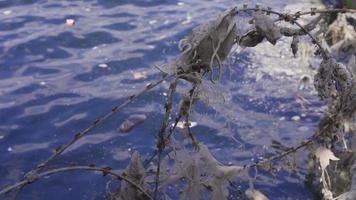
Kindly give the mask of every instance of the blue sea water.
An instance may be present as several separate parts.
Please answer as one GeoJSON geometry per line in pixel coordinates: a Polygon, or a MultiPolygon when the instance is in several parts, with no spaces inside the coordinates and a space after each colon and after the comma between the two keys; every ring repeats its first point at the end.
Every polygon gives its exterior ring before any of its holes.
{"type": "MultiPolygon", "coordinates": [[[[152,65],[166,63],[178,56],[177,42],[190,32],[192,28],[227,8],[237,5],[241,5],[243,1],[223,0],[196,0],[192,1],[158,0],[91,0],[83,1],[25,0],[0,0],[0,188],[20,180],[23,175],[49,156],[55,148],[71,139],[77,131],[86,127],[98,117],[103,115],[116,105],[151,81],[157,80],[162,76],[152,65]],[[66,24],[66,19],[74,19],[75,23],[72,27],[66,24]]],[[[210,101],[217,101],[215,110],[203,104],[198,104],[192,119],[199,124],[193,129],[198,139],[208,145],[213,154],[224,164],[247,164],[271,152],[268,147],[272,139],[278,139],[290,145],[296,144],[312,134],[319,119],[318,115],[301,115],[302,110],[291,92],[283,96],[275,95],[269,91],[283,89],[290,92],[292,87],[288,83],[297,81],[276,79],[268,75],[262,76],[262,81],[275,84],[274,88],[266,90],[263,84],[246,76],[249,60],[248,52],[234,57],[237,61],[230,65],[231,71],[224,70],[224,80],[209,92],[219,91],[220,95],[211,95],[210,101]],[[228,96],[229,101],[225,102],[219,96],[228,96]],[[293,121],[292,116],[301,116],[300,120],[293,121]],[[255,92],[246,92],[246,88],[255,92]]],[[[53,168],[73,164],[86,165],[94,163],[99,166],[109,166],[117,170],[125,169],[134,150],[138,150],[144,159],[149,157],[155,149],[156,137],[164,112],[164,101],[169,83],[167,82],[137,100],[123,111],[73,145],[70,150],[50,163],[53,168]],[[124,134],[117,131],[120,125],[130,114],[146,114],[148,118],[129,133],[124,134]]],[[[103,199],[108,178],[103,178],[101,175],[83,172],[70,172],[45,178],[23,188],[16,198],[29,200],[36,199],[103,199]]],[[[312,199],[311,191],[304,185],[305,161],[302,157],[300,163],[301,172],[296,174],[284,171],[275,176],[261,172],[255,183],[257,188],[272,199],[312,199]]],[[[271,1],[249,1],[250,4],[258,3],[281,10],[288,4],[298,2],[289,0],[275,0],[271,1]]],[[[314,107],[320,107],[317,97],[311,96],[314,107]]],[[[242,180],[241,188],[246,190],[248,184],[242,180]]],[[[232,194],[232,199],[238,198],[232,194]]]]}

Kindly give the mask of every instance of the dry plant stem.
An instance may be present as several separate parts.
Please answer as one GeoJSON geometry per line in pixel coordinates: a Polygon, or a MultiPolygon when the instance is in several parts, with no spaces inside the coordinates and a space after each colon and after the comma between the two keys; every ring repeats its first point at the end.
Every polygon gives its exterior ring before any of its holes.
{"type": "Polygon", "coordinates": [[[318,134],[318,135],[311,138],[305,141],[304,141],[299,145],[295,147],[291,148],[283,153],[275,156],[273,156],[265,160],[255,162],[254,164],[247,166],[244,167],[252,168],[263,164],[266,163],[281,159],[289,155],[290,154],[295,152],[302,148],[307,146],[313,143],[315,139],[321,135],[322,134],[318,134]]]}
{"type": "MultiPolygon", "coordinates": [[[[119,179],[123,179],[134,186],[150,199],[152,199],[142,188],[123,176],[115,173],[106,168],[102,168],[87,166],[66,167],[62,168],[54,169],[39,173],[42,169],[46,167],[50,161],[60,155],[69,147],[85,135],[120,111],[144,93],[158,85],[169,78],[175,76],[174,80],[171,84],[167,97],[166,106],[165,104],[166,112],[158,135],[157,148],[150,161],[158,154],[158,159],[154,194],[154,198],[156,199],[158,190],[159,178],[160,173],[161,155],[165,147],[167,140],[165,133],[169,123],[169,119],[172,112],[172,108],[173,94],[177,86],[177,82],[180,77],[176,75],[169,75],[158,68],[158,69],[165,74],[161,80],[149,84],[141,91],[136,94],[131,96],[121,104],[112,108],[111,111],[102,117],[96,120],[88,127],[77,133],[71,141],[57,148],[53,154],[34,169],[27,173],[24,180],[11,186],[9,186],[0,191],[0,195],[4,194],[10,191],[17,189],[19,190],[26,185],[43,177],[53,174],[61,172],[77,170],[100,171],[105,174],[109,174],[119,179]]],[[[297,12],[291,15],[273,11],[270,8],[266,9],[255,7],[257,8],[249,8],[235,9],[236,15],[238,12],[249,11],[262,11],[268,14],[274,14],[279,16],[279,20],[284,20],[295,24],[305,32],[319,48],[324,58],[330,58],[329,54],[313,36],[306,28],[300,25],[296,20],[303,15],[313,15],[317,13],[347,12],[352,13],[356,13],[356,10],[352,9],[315,9],[305,12],[297,12]]],[[[314,136],[303,142],[298,146],[290,149],[283,153],[245,167],[255,167],[262,164],[283,158],[296,151],[312,143],[323,134],[324,126],[323,130],[319,130],[314,136]]],[[[194,145],[196,142],[188,124],[188,131],[194,145]]],[[[190,96],[191,100],[191,106],[193,103],[194,93],[196,85],[192,89],[190,96]]],[[[219,57],[214,55],[217,53],[214,50],[213,62],[215,58],[220,65],[219,57]]],[[[186,123],[189,123],[189,111],[186,117],[186,123]]],[[[180,120],[181,116],[176,119],[176,123],[180,120]]],[[[171,135],[176,125],[171,130],[171,135]]]]}
{"type": "MultiPolygon", "coordinates": [[[[145,92],[160,84],[165,80],[170,77],[166,73],[162,79],[154,83],[147,85],[145,89],[135,95],[130,96],[125,102],[120,105],[113,107],[110,113],[106,114],[105,116],[94,121],[90,126],[83,130],[77,133],[73,139],[66,144],[57,148],[55,152],[47,159],[38,165],[34,170],[30,171],[27,175],[37,173],[43,168],[52,160],[62,153],[70,146],[82,137],[92,130],[119,111],[124,107],[128,105],[145,92]]],[[[293,16],[297,16],[315,13],[341,12],[349,12],[354,13],[356,10],[348,9],[326,9],[322,10],[316,10],[308,12],[298,12],[293,16]]],[[[242,9],[237,9],[236,13],[243,11],[262,11],[278,15],[279,16],[286,16],[284,14],[267,9],[253,8],[244,8],[242,9]]],[[[314,41],[317,41],[313,37],[309,34],[314,41]]],[[[299,23],[295,23],[302,28],[299,23]]],[[[320,44],[316,43],[320,46],[321,48],[320,44]]]]}
{"type": "Polygon", "coordinates": [[[324,126],[311,137],[308,139],[302,142],[297,146],[296,147],[292,147],[288,150],[281,154],[274,156],[271,157],[261,161],[258,161],[251,165],[245,166],[243,167],[246,168],[250,168],[255,167],[259,165],[277,160],[278,160],[287,156],[290,154],[295,152],[302,148],[312,144],[314,141],[325,135],[325,131],[326,133],[330,128],[333,125],[331,124],[327,124],[324,126]]]}
{"type": "Polygon", "coordinates": [[[144,160],[146,161],[143,162],[143,166],[146,168],[148,164],[152,161],[157,154],[157,150],[155,150],[151,156],[150,158],[144,160]]]}
{"type": "Polygon", "coordinates": [[[26,174],[25,176],[29,175],[30,176],[37,173],[42,169],[52,160],[58,156],[62,153],[69,147],[85,135],[101,124],[105,121],[107,120],[122,109],[131,103],[140,96],[149,90],[157,86],[167,79],[172,76],[164,75],[161,80],[151,83],[147,84],[143,90],[133,95],[132,95],[125,101],[123,103],[112,108],[111,111],[102,117],[96,120],[88,127],[81,131],[76,134],[75,134],[74,138],[67,143],[57,148],[53,154],[48,158],[37,166],[37,167],[26,174]]]}
{"type": "Polygon", "coordinates": [[[238,12],[257,11],[260,11],[277,15],[281,17],[284,17],[289,16],[293,18],[297,18],[303,15],[310,15],[320,13],[318,14],[327,13],[337,12],[346,13],[356,13],[356,10],[354,9],[316,9],[312,11],[301,12],[301,11],[295,13],[291,15],[282,13],[280,12],[274,11],[270,9],[258,8],[242,8],[240,9],[236,9],[236,14],[238,14],[238,12]]]}
{"type": "Polygon", "coordinates": [[[192,141],[193,147],[198,148],[199,148],[198,144],[191,130],[190,124],[189,120],[192,106],[194,102],[193,103],[195,94],[197,88],[197,84],[194,84],[192,89],[190,90],[190,94],[189,98],[190,102],[189,110],[188,110],[185,122],[185,125],[188,131],[188,134],[192,141]]]}
{"type": "Polygon", "coordinates": [[[75,171],[94,171],[101,172],[105,175],[110,175],[120,180],[123,180],[130,184],[136,188],[141,192],[149,199],[153,200],[153,199],[145,190],[135,183],[123,175],[114,172],[107,168],[103,167],[104,168],[89,166],[68,166],[70,167],[65,167],[53,169],[37,174],[33,179],[26,179],[11,186],[7,187],[0,191],[0,195],[2,195],[11,191],[17,188],[30,184],[35,181],[41,178],[62,172],[75,171]]]}
{"type": "Polygon", "coordinates": [[[348,9],[342,8],[344,9],[319,9],[312,11],[301,12],[297,12],[293,15],[295,16],[298,17],[296,16],[308,15],[316,13],[327,13],[336,12],[347,13],[345,12],[350,13],[356,13],[356,10],[354,9],[348,9]]]}
{"type": "Polygon", "coordinates": [[[161,155],[165,147],[166,143],[166,138],[165,133],[167,128],[169,124],[169,120],[172,112],[173,96],[174,92],[175,92],[179,77],[176,77],[172,83],[170,85],[169,90],[167,95],[167,99],[165,105],[166,112],[163,120],[158,134],[157,147],[157,170],[155,180],[154,200],[155,199],[157,199],[157,195],[159,182],[160,166],[161,162],[161,155]]]}
{"type": "Polygon", "coordinates": [[[292,22],[295,24],[303,30],[312,40],[312,42],[316,44],[320,50],[322,54],[323,58],[327,59],[328,58],[330,57],[329,54],[321,45],[310,32],[309,32],[300,24],[295,20],[292,22]]]}

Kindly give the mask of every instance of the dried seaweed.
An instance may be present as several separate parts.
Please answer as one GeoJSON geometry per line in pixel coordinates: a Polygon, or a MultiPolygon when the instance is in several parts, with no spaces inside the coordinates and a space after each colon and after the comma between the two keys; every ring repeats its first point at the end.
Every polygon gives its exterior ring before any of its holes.
{"type": "MultiPolygon", "coordinates": [[[[157,67],[163,74],[162,79],[154,83],[147,84],[142,91],[129,97],[125,102],[113,108],[107,115],[94,121],[92,125],[75,135],[73,139],[61,146],[47,159],[25,175],[24,179],[20,182],[2,189],[0,195],[32,183],[45,176],[63,171],[78,170],[99,171],[106,175],[111,175],[123,181],[116,197],[120,199],[152,199],[151,193],[154,199],[160,199],[164,186],[184,180],[185,184],[181,199],[197,199],[209,196],[212,199],[226,199],[228,194],[227,183],[234,185],[230,178],[243,175],[244,171],[261,167],[274,174],[285,166],[293,171],[296,167],[295,162],[289,160],[294,153],[312,144],[316,145],[316,154],[321,164],[322,170],[322,190],[325,198],[331,198],[333,193],[327,173],[329,159],[338,160],[333,151],[335,143],[340,137],[345,122],[353,120],[356,110],[356,81],[352,74],[345,66],[336,62],[311,33],[323,19],[324,13],[354,11],[345,9],[320,10],[312,9],[306,12],[298,12],[292,15],[261,8],[257,6],[251,9],[245,6],[241,9],[233,8],[226,11],[217,17],[192,30],[191,34],[179,42],[180,56],[173,62],[166,65],[174,71],[167,71],[157,67]],[[314,78],[314,86],[321,98],[330,100],[330,104],[326,114],[319,123],[319,130],[312,136],[293,148],[276,141],[272,145],[277,154],[249,165],[240,166],[236,165],[227,166],[220,163],[210,152],[207,146],[197,142],[189,125],[190,113],[200,96],[197,88],[204,83],[204,76],[210,73],[210,82],[217,83],[221,78],[223,63],[229,55],[234,43],[246,47],[255,47],[265,39],[273,45],[283,36],[293,37],[291,46],[293,54],[297,54],[299,37],[304,35],[309,36],[319,49],[322,56],[322,60],[317,73],[314,78]],[[157,148],[150,161],[157,157],[155,163],[151,169],[155,178],[151,182],[154,188],[146,184],[147,171],[142,164],[138,153],[134,151],[130,164],[122,175],[116,173],[109,167],[98,168],[94,166],[74,166],[55,169],[48,169],[42,172],[52,160],[59,156],[70,146],[113,115],[132,102],[142,94],[170,78],[174,78],[169,87],[165,107],[165,114],[157,138],[157,148]],[[191,85],[189,92],[181,97],[181,102],[179,106],[174,126],[167,136],[167,130],[172,121],[174,108],[173,96],[180,80],[188,81],[191,85]],[[249,11],[253,12],[254,27],[241,36],[237,34],[235,18],[238,13],[243,11],[249,11]],[[175,127],[181,118],[185,118],[185,129],[194,148],[190,151],[182,144],[177,145],[174,137],[175,127]],[[318,13],[323,13],[304,26],[298,23],[299,16],[310,14],[314,15],[318,13]],[[278,20],[282,20],[300,28],[283,27],[277,26],[270,16],[272,14],[277,15],[278,20]],[[214,75],[214,68],[218,69],[218,76],[214,75]],[[173,157],[173,166],[167,161],[173,157]],[[171,153],[164,154],[168,147],[171,153]]],[[[254,189],[251,178],[249,178],[250,189],[246,191],[246,196],[251,199],[268,199],[265,195],[254,189]]],[[[356,173],[352,172],[354,178],[356,173]]]]}

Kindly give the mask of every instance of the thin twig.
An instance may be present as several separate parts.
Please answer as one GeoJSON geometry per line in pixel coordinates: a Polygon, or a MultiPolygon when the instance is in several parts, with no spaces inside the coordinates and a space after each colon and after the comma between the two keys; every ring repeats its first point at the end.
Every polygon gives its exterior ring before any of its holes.
{"type": "Polygon", "coordinates": [[[197,89],[197,84],[193,84],[193,88],[188,92],[190,92],[189,99],[189,108],[185,117],[186,118],[185,123],[185,127],[187,128],[189,137],[191,138],[193,146],[196,148],[198,148],[199,147],[197,142],[191,130],[190,123],[189,121],[190,117],[191,109],[193,105],[195,96],[195,93],[197,89]]]}
{"type": "Polygon", "coordinates": [[[276,11],[271,10],[273,9],[267,8],[268,9],[256,7],[254,8],[247,8],[235,9],[235,13],[238,14],[239,12],[256,11],[254,12],[260,11],[273,14],[280,16],[285,16],[287,15],[293,17],[293,18],[298,17],[304,15],[310,15],[326,13],[340,12],[343,13],[356,13],[356,10],[354,9],[344,9],[346,8],[338,9],[316,9],[308,11],[303,12],[299,11],[291,15],[284,13],[276,11]]]}
{"type": "Polygon", "coordinates": [[[321,14],[322,13],[330,13],[334,12],[347,13],[356,13],[356,10],[354,9],[349,9],[344,8],[340,9],[318,9],[311,11],[313,10],[309,11],[301,12],[297,12],[293,15],[296,16],[309,15],[317,13],[321,14]]]}
{"type": "Polygon", "coordinates": [[[302,25],[295,20],[292,22],[294,23],[299,27],[311,38],[313,43],[315,43],[318,47],[322,54],[323,58],[325,58],[325,59],[330,57],[329,54],[321,45],[312,34],[305,29],[302,25]]]}
{"type": "Polygon", "coordinates": [[[166,144],[165,131],[169,124],[169,119],[171,115],[172,111],[173,97],[174,92],[175,92],[178,81],[178,77],[176,77],[172,83],[170,85],[169,90],[167,95],[167,99],[165,105],[166,112],[163,120],[158,134],[157,147],[157,170],[155,179],[155,183],[154,198],[155,200],[157,197],[160,170],[161,158],[162,151],[164,150],[166,144]]]}
{"type": "Polygon", "coordinates": [[[110,168],[104,167],[103,168],[90,166],[68,166],[70,167],[65,167],[53,169],[37,174],[34,178],[33,176],[32,179],[28,179],[28,178],[13,185],[7,187],[0,191],[0,195],[2,195],[11,191],[17,188],[30,184],[39,179],[45,177],[62,172],[75,171],[81,170],[90,171],[99,171],[103,173],[105,175],[110,175],[120,180],[123,180],[130,184],[136,188],[141,192],[149,199],[153,200],[153,199],[144,189],[128,178],[123,175],[113,172],[110,168]]]}
{"type": "Polygon", "coordinates": [[[41,163],[34,169],[29,172],[24,176],[30,176],[37,173],[42,169],[52,160],[58,156],[62,153],[69,147],[76,142],[85,135],[101,124],[105,121],[107,120],[122,109],[131,103],[140,96],[149,90],[157,86],[167,79],[172,76],[164,75],[161,80],[151,83],[147,84],[143,90],[135,94],[130,96],[127,100],[120,104],[112,108],[111,111],[102,117],[94,121],[91,125],[75,134],[74,139],[73,137],[70,141],[63,145],[57,148],[53,154],[51,156],[41,163]]]}

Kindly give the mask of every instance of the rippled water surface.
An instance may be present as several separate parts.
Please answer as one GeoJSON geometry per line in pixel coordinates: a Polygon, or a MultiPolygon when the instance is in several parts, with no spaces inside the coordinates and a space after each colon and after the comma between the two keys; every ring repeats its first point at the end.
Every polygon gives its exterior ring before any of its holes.
{"type": "MultiPolygon", "coordinates": [[[[195,26],[225,9],[242,3],[241,1],[225,0],[200,0],[179,2],[172,0],[108,0],[70,1],[0,0],[0,183],[0,187],[20,180],[25,173],[51,154],[55,148],[72,138],[77,131],[83,129],[98,117],[108,112],[114,106],[141,88],[149,81],[158,80],[162,75],[151,66],[168,62],[178,55],[177,41],[183,38],[195,26]],[[75,26],[66,25],[66,19],[75,19],[75,26]]],[[[313,134],[320,116],[316,113],[304,112],[295,95],[299,77],[306,71],[299,67],[300,60],[293,59],[287,44],[282,41],[274,47],[267,43],[261,44],[258,51],[245,49],[230,59],[229,69],[225,68],[222,82],[216,85],[207,82],[206,91],[210,106],[199,103],[192,115],[192,120],[199,124],[193,129],[198,139],[208,145],[213,154],[224,164],[247,164],[271,151],[268,147],[272,139],[280,140],[289,145],[294,145],[313,134]]],[[[74,145],[60,157],[52,162],[53,166],[76,164],[85,165],[93,163],[118,169],[125,169],[133,150],[137,150],[147,159],[155,148],[155,135],[163,118],[165,93],[170,83],[166,83],[148,93],[74,145]],[[149,117],[129,134],[123,134],[118,131],[119,124],[131,114],[144,114],[149,117]]],[[[103,199],[107,179],[95,174],[74,172],[63,175],[55,175],[25,187],[18,195],[18,199],[103,199]]],[[[256,187],[272,199],[312,199],[310,192],[304,185],[305,162],[302,153],[296,156],[301,169],[300,173],[281,172],[275,176],[261,173],[256,180],[256,187]]],[[[259,1],[259,3],[281,11],[305,3],[301,0],[259,1]]],[[[300,94],[311,102],[307,109],[314,110],[322,106],[310,88],[300,94]]],[[[241,183],[242,190],[247,188],[247,183],[241,183]]]]}

